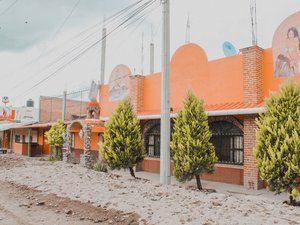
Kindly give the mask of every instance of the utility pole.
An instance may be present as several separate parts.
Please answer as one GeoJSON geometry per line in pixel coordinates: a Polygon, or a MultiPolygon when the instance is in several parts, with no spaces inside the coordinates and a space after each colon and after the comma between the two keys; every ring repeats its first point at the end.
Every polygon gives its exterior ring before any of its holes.
{"type": "Polygon", "coordinates": [[[171,183],[170,174],[170,0],[161,0],[162,6],[162,17],[163,21],[162,30],[162,75],[161,94],[162,92],[161,99],[161,135],[160,152],[161,150],[160,159],[160,183],[167,185],[171,183]]]}
{"type": "Polygon", "coordinates": [[[62,120],[64,121],[66,118],[66,105],[67,91],[64,91],[63,94],[63,100],[62,104],[63,102],[62,107],[62,120]]]}

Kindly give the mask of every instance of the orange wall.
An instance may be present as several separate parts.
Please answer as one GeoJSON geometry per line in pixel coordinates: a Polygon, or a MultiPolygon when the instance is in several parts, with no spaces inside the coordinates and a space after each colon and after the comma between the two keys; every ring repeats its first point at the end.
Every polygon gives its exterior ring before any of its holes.
{"type": "Polygon", "coordinates": [[[279,88],[282,83],[290,78],[292,78],[299,81],[300,75],[298,75],[290,77],[277,77],[277,79],[274,75],[274,70],[273,59],[272,50],[270,47],[269,49],[265,49],[263,55],[263,75],[264,81],[263,79],[264,85],[264,96],[267,97],[269,96],[270,91],[278,91],[279,88]]]}
{"type": "MultiPolygon", "coordinates": [[[[171,96],[170,94],[171,107],[176,108],[181,107],[184,99],[188,90],[192,89],[197,96],[204,98],[206,104],[213,104],[231,102],[243,102],[243,68],[242,55],[234,56],[208,62],[206,54],[202,48],[195,44],[189,44],[181,47],[176,51],[172,58],[170,66],[170,82],[171,96]]],[[[161,82],[161,73],[149,75],[144,77],[144,111],[156,111],[160,110],[161,82]]],[[[118,101],[109,102],[109,85],[104,85],[101,89],[101,117],[109,117],[118,105],[118,101]]]]}
{"type": "MultiPolygon", "coordinates": [[[[208,61],[206,54],[202,48],[195,44],[189,44],[181,47],[176,51],[171,60],[170,67],[170,85],[171,93],[170,97],[171,105],[174,109],[181,107],[187,91],[191,88],[197,96],[204,98],[204,104],[217,104],[235,102],[244,102],[243,65],[243,55],[241,54],[235,56],[218,59],[219,60],[208,61]]],[[[151,111],[156,112],[160,110],[161,82],[161,73],[157,73],[145,76],[144,81],[144,111],[151,113],[151,111]]],[[[282,83],[290,77],[274,77],[274,70],[272,48],[263,50],[263,92],[265,97],[268,97],[270,91],[277,91],[282,83]]],[[[109,102],[109,83],[101,88],[101,117],[108,117],[113,113],[119,102],[117,101],[109,102]]],[[[294,79],[299,80],[300,74],[292,77],[294,79]]]]}
{"type": "Polygon", "coordinates": [[[28,146],[27,144],[17,143],[13,143],[13,152],[17,154],[26,155],[27,155],[28,151],[28,146]]]}
{"type": "Polygon", "coordinates": [[[101,109],[100,113],[102,117],[106,117],[110,116],[112,112],[114,112],[116,108],[118,105],[119,101],[114,101],[110,102],[109,99],[109,85],[105,85],[101,87],[101,96],[100,109],[101,109]]]}
{"type": "MultiPolygon", "coordinates": [[[[99,149],[98,143],[99,141],[98,133],[93,133],[95,132],[91,133],[91,140],[90,138],[91,144],[90,143],[91,150],[93,150],[98,151],[99,149]]],[[[75,149],[82,149],[83,151],[84,147],[84,138],[80,139],[78,131],[76,134],[75,132],[75,149]]]]}
{"type": "Polygon", "coordinates": [[[84,138],[81,139],[79,136],[79,133],[75,133],[75,144],[74,142],[75,146],[75,149],[84,149],[84,138]]]}
{"type": "Polygon", "coordinates": [[[91,136],[91,140],[90,138],[91,144],[91,150],[99,151],[97,150],[99,150],[98,141],[99,143],[99,138],[98,133],[92,133],[91,136]]]}
{"type": "MultiPolygon", "coordinates": [[[[20,135],[21,139],[20,139],[22,143],[22,136],[25,135],[25,142],[28,142],[28,129],[26,128],[22,129],[15,129],[15,135],[20,135]]],[[[38,141],[38,130],[34,129],[31,129],[31,134],[30,134],[32,137],[32,142],[37,143],[38,141]]]]}

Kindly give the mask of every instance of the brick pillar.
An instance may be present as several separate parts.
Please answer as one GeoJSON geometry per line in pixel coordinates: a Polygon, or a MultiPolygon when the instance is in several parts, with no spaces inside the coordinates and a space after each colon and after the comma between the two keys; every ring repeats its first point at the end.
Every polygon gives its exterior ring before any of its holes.
{"type": "Polygon", "coordinates": [[[263,76],[262,67],[263,49],[257,46],[253,46],[251,47],[246,48],[239,50],[242,52],[243,56],[243,67],[244,89],[244,102],[247,103],[259,103],[263,101],[264,100],[263,93],[263,76]]]}
{"type": "Polygon", "coordinates": [[[256,127],[255,121],[256,115],[247,115],[249,116],[245,116],[244,121],[244,185],[246,188],[253,189],[258,189],[263,188],[263,183],[259,176],[259,174],[258,170],[256,166],[256,161],[253,153],[256,140],[256,131],[257,125],[256,127]]]}
{"type": "MultiPolygon", "coordinates": [[[[263,91],[263,76],[262,67],[263,49],[257,46],[253,46],[239,50],[243,53],[243,68],[244,90],[244,103],[251,103],[255,104],[260,103],[264,100],[263,91]]],[[[256,140],[256,128],[255,119],[258,115],[247,115],[244,119],[244,186],[251,189],[259,189],[263,187],[263,183],[259,177],[258,170],[256,166],[256,161],[253,152],[256,140]]]]}
{"type": "Polygon", "coordinates": [[[136,113],[142,111],[144,106],[144,76],[138,75],[133,75],[135,76],[130,76],[130,93],[131,101],[133,105],[134,109],[136,113]]]}

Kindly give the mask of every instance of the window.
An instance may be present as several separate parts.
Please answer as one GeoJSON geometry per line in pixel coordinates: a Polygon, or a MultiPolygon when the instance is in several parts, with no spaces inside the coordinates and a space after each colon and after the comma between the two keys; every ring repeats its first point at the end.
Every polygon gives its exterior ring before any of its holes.
{"type": "Polygon", "coordinates": [[[215,148],[216,154],[218,158],[219,163],[239,164],[243,164],[244,158],[244,142],[243,131],[239,128],[233,124],[225,121],[218,122],[214,122],[210,124],[210,128],[212,135],[211,141],[215,148]]]}
{"type": "Polygon", "coordinates": [[[150,157],[159,157],[160,155],[160,125],[157,125],[155,126],[147,132],[146,139],[146,149],[150,157]]]}
{"type": "Polygon", "coordinates": [[[71,133],[71,148],[75,148],[75,133],[71,133]]]}
{"type": "Polygon", "coordinates": [[[21,140],[20,135],[15,135],[15,143],[20,143],[21,140]]]}

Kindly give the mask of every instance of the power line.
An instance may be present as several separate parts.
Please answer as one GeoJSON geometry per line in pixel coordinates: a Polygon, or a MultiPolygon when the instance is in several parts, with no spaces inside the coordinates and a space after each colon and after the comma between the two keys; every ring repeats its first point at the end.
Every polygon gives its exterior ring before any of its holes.
{"type": "MultiPolygon", "coordinates": [[[[102,28],[103,22],[99,22],[97,23],[77,34],[71,38],[58,45],[51,49],[41,54],[33,59],[28,63],[22,66],[21,66],[19,70],[14,72],[14,74],[18,75],[18,71],[31,65],[42,59],[44,56],[48,55],[67,43],[69,43],[74,39],[78,38],[84,35],[91,30],[92,30],[95,28],[97,28],[97,30],[91,34],[84,38],[84,40],[85,40],[92,36],[97,34],[102,28]]],[[[143,1],[144,0],[140,0],[134,3],[115,13],[111,16],[106,19],[106,22],[112,22],[118,18],[120,16],[143,1]]],[[[10,78],[11,77],[11,73],[10,75],[4,77],[6,78],[10,78]]],[[[68,53],[66,54],[68,54],[74,51],[68,51],[68,53]]],[[[82,40],[77,44],[81,44],[82,40]]],[[[45,69],[48,67],[47,65],[46,68],[45,67],[41,70],[45,69]]],[[[23,84],[23,82],[19,83],[22,84],[23,84]]],[[[27,78],[25,81],[28,80],[27,78]]]]}
{"type": "Polygon", "coordinates": [[[59,27],[55,33],[53,37],[54,40],[58,34],[64,26],[68,20],[72,15],[79,4],[81,0],[77,0],[77,1],[70,12],[64,20],[63,22],[59,27]]]}
{"type": "MultiPolygon", "coordinates": [[[[24,82],[29,81],[33,78],[39,75],[42,71],[47,69],[59,62],[77,50],[81,48],[82,48],[82,44],[85,44],[86,42],[87,41],[96,34],[97,34],[98,31],[97,31],[90,34],[83,39],[79,42],[75,48],[69,50],[61,55],[55,59],[50,63],[46,64],[42,69],[38,71],[28,78],[28,77],[24,80],[18,83],[13,87],[14,89],[20,86],[24,86],[24,82]]],[[[125,8],[108,18],[106,21],[112,22],[124,13],[132,8],[144,0],[141,0],[125,8]]],[[[102,23],[100,23],[95,24],[98,25],[102,23]]],[[[124,18],[123,16],[122,19],[124,18]]]]}
{"type": "Polygon", "coordinates": [[[0,13],[0,17],[4,15],[5,13],[9,11],[9,9],[10,9],[20,0],[16,0],[5,9],[0,13]]]}
{"type": "Polygon", "coordinates": [[[148,1],[131,12],[127,16],[127,18],[123,21],[116,27],[106,35],[106,37],[100,39],[95,42],[82,51],[76,56],[58,68],[56,70],[45,77],[30,88],[28,90],[24,91],[26,92],[22,95],[27,94],[35,88],[55,75],[60,71],[70,64],[71,64],[81,57],[88,51],[99,43],[105,38],[110,35],[125,24],[134,17],[140,13],[148,7],[152,5],[156,0],[150,0],[148,1]]]}

